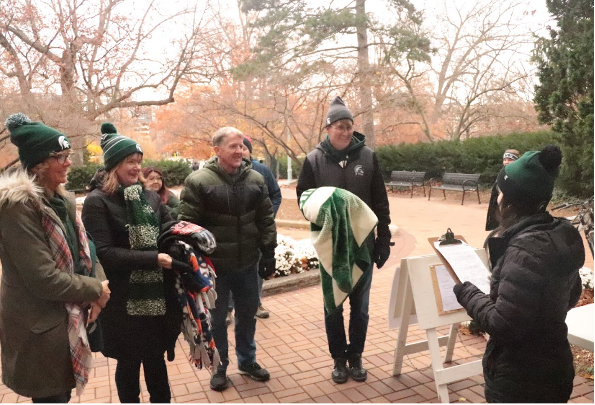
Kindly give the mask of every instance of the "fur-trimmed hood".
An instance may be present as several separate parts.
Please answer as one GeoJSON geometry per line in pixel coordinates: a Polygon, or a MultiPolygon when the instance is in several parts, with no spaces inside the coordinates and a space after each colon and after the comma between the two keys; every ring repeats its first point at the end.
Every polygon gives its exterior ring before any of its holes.
{"type": "Polygon", "coordinates": [[[34,177],[29,175],[25,170],[16,170],[0,175],[0,208],[5,204],[11,205],[21,203],[25,203],[32,200],[40,201],[43,197],[44,193],[43,188],[38,185],[34,182],[34,177]]]}

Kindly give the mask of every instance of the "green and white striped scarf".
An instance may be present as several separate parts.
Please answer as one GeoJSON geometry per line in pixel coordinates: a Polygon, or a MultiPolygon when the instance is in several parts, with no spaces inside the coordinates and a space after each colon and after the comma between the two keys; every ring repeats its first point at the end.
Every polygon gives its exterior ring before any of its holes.
{"type": "Polygon", "coordinates": [[[373,233],[378,221],[376,216],[367,204],[354,194],[344,189],[332,187],[322,187],[304,191],[300,198],[300,208],[306,219],[311,222],[311,240],[319,258],[322,289],[325,308],[328,313],[341,306],[366,270],[371,268],[372,259],[367,240],[373,233]]]}
{"type": "MultiPolygon", "coordinates": [[[[159,235],[159,224],[152,207],[144,197],[141,185],[137,184],[123,188],[124,197],[126,206],[127,224],[131,249],[136,250],[157,250],[157,239],[159,235]]],[[[155,316],[164,315],[166,308],[164,295],[163,270],[156,265],[153,269],[136,269],[132,271],[129,280],[130,288],[127,303],[127,314],[134,316],[155,316]]]]}

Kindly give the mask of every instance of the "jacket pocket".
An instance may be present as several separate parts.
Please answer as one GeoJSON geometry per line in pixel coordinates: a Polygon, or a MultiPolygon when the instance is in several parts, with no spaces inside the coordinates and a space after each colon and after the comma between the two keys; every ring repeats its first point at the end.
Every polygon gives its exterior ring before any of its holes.
{"type": "Polygon", "coordinates": [[[63,317],[51,316],[46,316],[39,319],[32,325],[30,329],[32,333],[38,334],[42,334],[47,332],[57,327],[64,321],[63,317]]]}

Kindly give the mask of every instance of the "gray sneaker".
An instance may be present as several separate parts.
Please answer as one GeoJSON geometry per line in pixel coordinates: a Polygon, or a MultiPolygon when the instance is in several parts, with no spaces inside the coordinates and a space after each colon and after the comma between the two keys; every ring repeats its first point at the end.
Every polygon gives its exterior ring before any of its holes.
{"type": "Polygon", "coordinates": [[[269,313],[261,304],[258,308],[255,316],[258,318],[264,319],[269,318],[269,313]]]}
{"type": "Polygon", "coordinates": [[[210,387],[212,390],[220,392],[224,390],[228,387],[228,379],[226,375],[226,367],[222,366],[217,366],[217,373],[213,374],[210,380],[210,387]]]}
{"type": "Polygon", "coordinates": [[[254,362],[255,363],[243,365],[239,364],[238,369],[239,374],[248,375],[253,379],[257,381],[265,381],[269,380],[270,376],[267,370],[262,368],[258,363],[254,362]]]}

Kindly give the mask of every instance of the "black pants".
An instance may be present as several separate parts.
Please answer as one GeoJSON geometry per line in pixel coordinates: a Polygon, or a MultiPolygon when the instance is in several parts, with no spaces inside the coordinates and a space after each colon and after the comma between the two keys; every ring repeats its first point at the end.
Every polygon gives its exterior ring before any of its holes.
{"type": "Polygon", "coordinates": [[[51,396],[46,397],[32,398],[32,402],[35,403],[67,403],[70,401],[71,397],[71,391],[68,391],[63,393],[51,396]]]}
{"type": "Polygon", "coordinates": [[[142,362],[144,370],[145,381],[150,395],[150,403],[169,403],[171,399],[171,394],[168,379],[167,370],[163,353],[157,353],[141,359],[119,359],[116,367],[115,380],[118,392],[119,399],[121,403],[140,403],[140,367],[142,362]]]}

